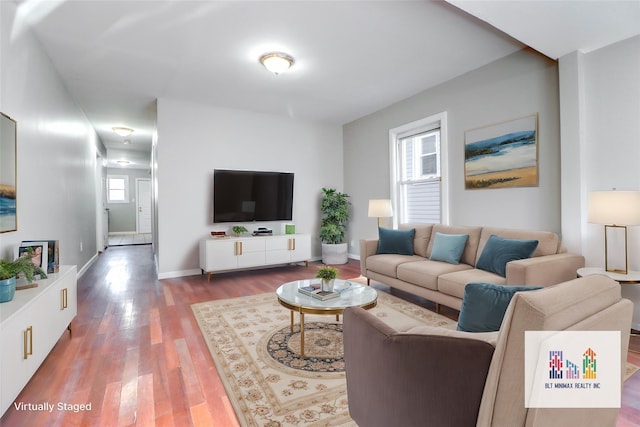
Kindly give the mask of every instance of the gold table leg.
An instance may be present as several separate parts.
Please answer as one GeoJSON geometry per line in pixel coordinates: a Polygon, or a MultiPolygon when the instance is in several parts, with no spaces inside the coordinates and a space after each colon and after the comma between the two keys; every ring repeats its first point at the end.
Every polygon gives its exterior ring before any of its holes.
{"type": "Polygon", "coordinates": [[[305,359],[304,350],[304,313],[300,312],[300,346],[301,358],[305,359]]]}
{"type": "Polygon", "coordinates": [[[292,309],[290,312],[290,329],[291,333],[293,333],[294,319],[294,312],[292,309]]]}

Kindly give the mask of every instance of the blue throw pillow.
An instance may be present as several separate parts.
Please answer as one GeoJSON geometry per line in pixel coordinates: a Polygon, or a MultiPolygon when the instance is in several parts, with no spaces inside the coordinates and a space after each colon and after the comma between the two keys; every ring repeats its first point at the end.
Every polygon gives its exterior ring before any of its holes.
{"type": "Polygon", "coordinates": [[[379,239],[378,243],[377,254],[390,254],[413,255],[413,244],[415,232],[415,229],[406,229],[398,230],[379,227],[379,239]]]}
{"type": "Polygon", "coordinates": [[[473,282],[466,285],[462,305],[459,316],[457,329],[461,331],[472,332],[490,332],[499,330],[506,310],[514,294],[520,291],[530,291],[540,289],[542,287],[530,286],[507,286],[473,282]]]}
{"type": "Polygon", "coordinates": [[[495,273],[506,278],[506,264],[511,261],[516,260],[529,258],[534,252],[538,244],[538,240],[519,240],[502,238],[491,234],[476,264],[476,268],[495,273]]]}
{"type": "Polygon", "coordinates": [[[466,244],[469,237],[468,234],[445,234],[437,232],[435,234],[430,260],[447,262],[451,264],[459,264],[462,255],[466,244]]]}

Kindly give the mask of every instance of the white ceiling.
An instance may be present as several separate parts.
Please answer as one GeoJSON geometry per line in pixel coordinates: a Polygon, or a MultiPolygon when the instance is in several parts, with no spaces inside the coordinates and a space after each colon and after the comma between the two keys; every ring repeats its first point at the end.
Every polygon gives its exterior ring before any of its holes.
{"type": "Polygon", "coordinates": [[[155,99],[174,98],[203,104],[290,116],[299,119],[344,124],[521,49],[524,43],[553,58],[580,49],[593,49],[640,33],[640,0],[622,2],[600,1],[449,1],[467,12],[478,15],[478,19],[443,1],[302,1],[177,1],[21,0],[14,35],[27,25],[33,29],[74,97],[92,123],[114,160],[137,150],[142,159],[147,158],[155,125],[155,99]],[[278,49],[293,55],[297,61],[290,71],[274,77],[257,62],[260,54],[278,49]],[[111,131],[113,125],[135,128],[129,145],[111,131]]]}

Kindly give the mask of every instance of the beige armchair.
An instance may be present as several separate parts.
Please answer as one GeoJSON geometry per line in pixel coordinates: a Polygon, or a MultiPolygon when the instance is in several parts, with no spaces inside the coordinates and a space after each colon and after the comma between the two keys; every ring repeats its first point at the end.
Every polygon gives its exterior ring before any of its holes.
{"type": "Polygon", "coordinates": [[[346,309],[344,316],[344,341],[348,397],[351,416],[360,427],[417,426],[453,426],[503,427],[534,426],[545,427],[574,425],[599,427],[615,426],[618,408],[534,409],[524,407],[524,330],[621,330],[621,364],[623,373],[627,354],[633,306],[630,301],[621,298],[619,284],[604,276],[588,276],[539,290],[515,294],[505,315],[500,331],[494,335],[495,341],[483,333],[477,337],[472,334],[425,326],[402,332],[396,331],[370,313],[358,308],[346,309]]]}

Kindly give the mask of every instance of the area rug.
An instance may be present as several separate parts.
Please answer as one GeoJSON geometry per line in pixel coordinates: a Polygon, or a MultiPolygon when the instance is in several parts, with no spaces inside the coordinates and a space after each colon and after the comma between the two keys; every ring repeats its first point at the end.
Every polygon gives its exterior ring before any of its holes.
{"type": "MultiPolygon", "coordinates": [[[[298,358],[300,342],[297,314],[294,332],[290,332],[290,312],[279,304],[274,293],[194,304],[192,308],[241,426],[350,426],[355,425],[349,416],[347,403],[342,342],[342,327],[333,316],[305,315],[305,359],[298,358]]],[[[441,326],[456,323],[447,318],[383,292],[378,292],[378,305],[369,311],[397,329],[420,321],[426,324],[441,326]]]]}

